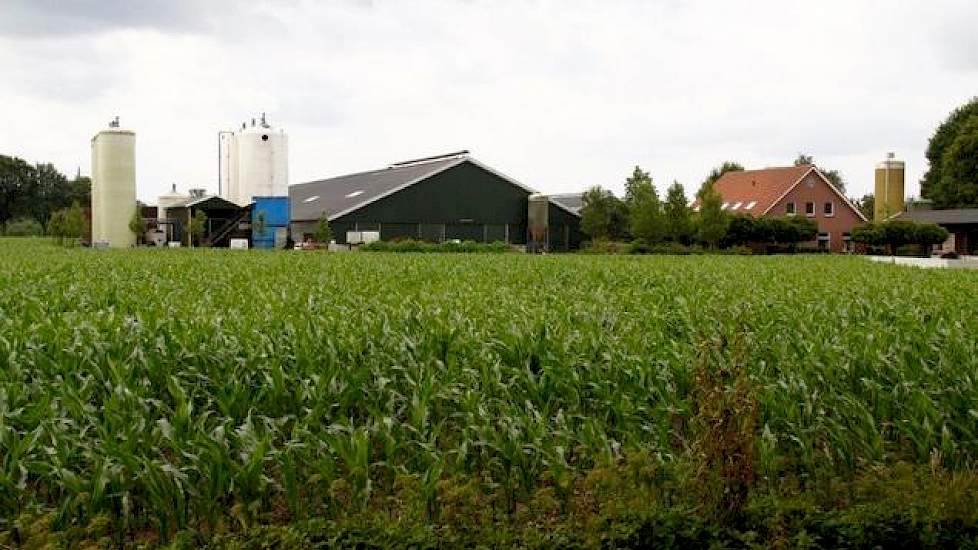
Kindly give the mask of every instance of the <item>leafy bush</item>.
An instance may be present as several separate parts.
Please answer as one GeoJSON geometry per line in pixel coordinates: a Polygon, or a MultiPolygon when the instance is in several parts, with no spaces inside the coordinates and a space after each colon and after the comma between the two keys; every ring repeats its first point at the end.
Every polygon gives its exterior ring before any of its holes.
{"type": "Polygon", "coordinates": [[[853,241],[870,247],[886,247],[891,255],[896,255],[903,246],[912,244],[921,247],[926,252],[933,245],[942,243],[947,240],[949,234],[947,230],[934,224],[919,223],[909,220],[891,220],[886,222],[876,223],[870,223],[854,229],[852,234],[853,241]]]}
{"type": "Polygon", "coordinates": [[[38,222],[32,218],[19,218],[6,223],[3,233],[7,236],[14,237],[37,236],[42,236],[44,232],[43,226],[38,222]]]}
{"type": "Polygon", "coordinates": [[[511,252],[515,250],[507,243],[498,241],[490,243],[480,243],[472,241],[432,243],[410,239],[403,240],[377,241],[361,246],[358,250],[370,252],[420,253],[502,253],[511,252]]]}

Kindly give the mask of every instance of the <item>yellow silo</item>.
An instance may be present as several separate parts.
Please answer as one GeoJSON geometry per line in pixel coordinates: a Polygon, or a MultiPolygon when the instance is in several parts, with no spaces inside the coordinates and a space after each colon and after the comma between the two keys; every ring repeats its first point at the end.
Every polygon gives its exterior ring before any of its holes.
{"type": "Polygon", "coordinates": [[[904,188],[905,180],[905,162],[894,159],[894,153],[888,153],[886,160],[877,164],[875,171],[875,188],[874,221],[880,222],[904,210],[905,206],[904,188]]]}

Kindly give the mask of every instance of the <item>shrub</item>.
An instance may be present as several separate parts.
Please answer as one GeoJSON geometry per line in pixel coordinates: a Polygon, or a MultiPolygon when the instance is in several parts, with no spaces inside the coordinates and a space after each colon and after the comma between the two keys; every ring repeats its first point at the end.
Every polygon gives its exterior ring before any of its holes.
{"type": "Polygon", "coordinates": [[[7,222],[5,228],[4,235],[13,237],[36,236],[40,236],[44,234],[43,226],[37,221],[32,218],[20,218],[7,222]]]}
{"type": "Polygon", "coordinates": [[[514,251],[508,243],[498,241],[490,243],[480,243],[472,241],[432,243],[410,239],[403,239],[391,241],[377,241],[361,246],[359,250],[371,252],[420,253],[504,253],[514,251]]]}

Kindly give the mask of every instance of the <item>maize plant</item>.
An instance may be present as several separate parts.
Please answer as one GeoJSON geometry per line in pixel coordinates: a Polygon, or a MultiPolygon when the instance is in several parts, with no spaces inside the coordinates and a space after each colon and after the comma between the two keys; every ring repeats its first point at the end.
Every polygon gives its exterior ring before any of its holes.
{"type": "Polygon", "coordinates": [[[564,509],[587,474],[650,456],[649,472],[688,459],[703,445],[704,434],[690,432],[699,378],[692,376],[704,345],[738,333],[737,367],[756,402],[757,484],[789,473],[815,479],[902,460],[925,465],[937,458],[949,470],[971,468],[978,451],[978,272],[911,269],[840,257],[637,257],[493,255],[313,254],[215,250],[70,250],[0,239],[0,532],[26,511],[51,513],[59,529],[107,516],[119,529],[156,529],[164,537],[188,526],[242,525],[309,517],[333,517],[386,504],[404,487],[418,487],[419,518],[437,517],[448,487],[479,487],[471,497],[505,516],[549,485],[564,509]]]}

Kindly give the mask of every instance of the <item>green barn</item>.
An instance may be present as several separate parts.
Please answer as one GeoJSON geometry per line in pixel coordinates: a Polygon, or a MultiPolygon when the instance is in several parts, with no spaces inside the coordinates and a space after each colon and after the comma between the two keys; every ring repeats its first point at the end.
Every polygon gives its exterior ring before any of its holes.
{"type": "MultiPolygon", "coordinates": [[[[295,242],[314,238],[319,218],[326,217],[338,244],[351,244],[379,236],[380,240],[415,239],[436,242],[455,240],[485,242],[501,241],[516,245],[526,245],[528,241],[528,198],[536,193],[533,189],[471,158],[467,151],[395,163],[385,168],[289,186],[291,236],[295,242]]],[[[561,215],[553,218],[562,226],[551,228],[547,249],[552,250],[567,250],[580,245],[579,215],[561,206],[561,215]]]]}

